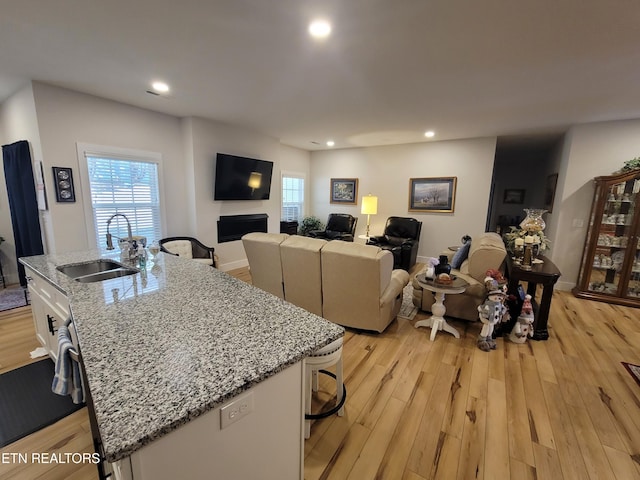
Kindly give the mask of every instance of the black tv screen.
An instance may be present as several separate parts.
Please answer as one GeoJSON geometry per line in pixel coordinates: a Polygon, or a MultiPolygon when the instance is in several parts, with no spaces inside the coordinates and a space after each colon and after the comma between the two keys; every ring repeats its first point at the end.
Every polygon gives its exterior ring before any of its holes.
{"type": "Polygon", "coordinates": [[[219,153],[216,158],[216,168],[214,194],[214,200],[269,200],[273,166],[273,162],[219,153]]]}

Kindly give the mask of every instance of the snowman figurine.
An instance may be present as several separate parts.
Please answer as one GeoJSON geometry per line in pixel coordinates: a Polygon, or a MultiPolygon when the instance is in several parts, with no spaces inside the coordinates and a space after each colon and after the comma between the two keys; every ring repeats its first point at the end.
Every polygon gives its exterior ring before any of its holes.
{"type": "Polygon", "coordinates": [[[477,341],[478,348],[484,351],[489,351],[496,348],[496,343],[492,336],[496,324],[503,321],[508,318],[508,310],[504,303],[506,296],[505,290],[500,288],[495,280],[488,276],[485,280],[485,285],[488,291],[487,297],[485,301],[482,305],[478,306],[479,318],[483,324],[482,329],[477,341]]]}
{"type": "Polygon", "coordinates": [[[522,305],[521,312],[509,336],[510,341],[521,344],[525,343],[528,337],[533,337],[533,328],[534,316],[531,301],[531,295],[527,294],[522,305]]]}

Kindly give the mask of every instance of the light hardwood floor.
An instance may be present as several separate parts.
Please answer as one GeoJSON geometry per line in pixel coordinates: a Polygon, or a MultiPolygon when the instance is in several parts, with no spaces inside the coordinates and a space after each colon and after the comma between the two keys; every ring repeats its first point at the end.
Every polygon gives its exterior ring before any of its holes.
{"type": "MultiPolygon", "coordinates": [[[[344,416],[322,419],[313,424],[310,439],[305,442],[305,479],[327,479],[483,479],[487,480],[640,479],[640,387],[623,368],[621,361],[640,364],[640,310],[577,299],[567,292],[555,292],[549,322],[550,340],[517,345],[499,338],[497,350],[486,353],[475,347],[481,324],[450,320],[461,333],[460,340],[440,331],[431,343],[428,328],[415,329],[412,324],[428,315],[420,312],[414,320],[397,319],[380,335],[347,330],[344,348],[345,379],[348,392],[344,416]]],[[[63,452],[90,451],[86,409],[0,450],[4,452],[58,451],[63,452]]],[[[29,361],[28,352],[37,346],[28,308],[0,314],[0,368],[5,371],[29,361]]],[[[66,467],[44,468],[0,464],[0,478],[96,479],[94,466],[67,471],[66,467]]],[[[331,402],[336,388],[322,375],[319,395],[314,400],[314,411],[331,402]]],[[[229,273],[250,282],[246,268],[229,273]]]]}

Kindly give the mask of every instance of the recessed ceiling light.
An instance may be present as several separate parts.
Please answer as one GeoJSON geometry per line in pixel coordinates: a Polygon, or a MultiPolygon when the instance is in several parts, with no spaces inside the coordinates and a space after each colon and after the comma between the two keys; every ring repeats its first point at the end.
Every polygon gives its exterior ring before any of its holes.
{"type": "Polygon", "coordinates": [[[161,93],[165,93],[169,91],[169,87],[166,83],[158,81],[152,83],[152,88],[157,92],[161,93]]]}
{"type": "Polygon", "coordinates": [[[309,25],[308,30],[310,35],[315,38],[320,39],[327,38],[330,34],[332,29],[330,23],[325,20],[318,19],[313,21],[309,25]]]}
{"type": "Polygon", "coordinates": [[[332,140],[328,140],[326,143],[327,146],[329,147],[333,147],[335,144],[336,143],[332,140]]]}
{"type": "Polygon", "coordinates": [[[435,136],[435,132],[430,130],[424,133],[424,136],[428,138],[431,138],[435,136]]]}

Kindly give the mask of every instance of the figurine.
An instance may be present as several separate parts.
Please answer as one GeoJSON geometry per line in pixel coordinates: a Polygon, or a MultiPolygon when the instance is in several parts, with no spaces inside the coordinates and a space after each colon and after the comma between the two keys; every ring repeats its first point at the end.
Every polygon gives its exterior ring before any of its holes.
{"type": "Polygon", "coordinates": [[[479,318],[483,325],[480,335],[477,342],[479,348],[484,351],[488,351],[496,348],[496,343],[492,336],[496,324],[504,321],[508,321],[509,317],[508,309],[505,305],[506,294],[503,288],[498,287],[497,282],[489,276],[485,280],[485,285],[489,290],[487,298],[483,304],[478,307],[479,318]]]}
{"type": "Polygon", "coordinates": [[[486,277],[490,277],[493,279],[497,282],[499,286],[504,286],[507,282],[503,274],[498,270],[494,269],[490,269],[485,272],[486,277]]]}
{"type": "Polygon", "coordinates": [[[533,337],[533,328],[534,316],[531,301],[531,295],[527,294],[525,297],[520,314],[509,336],[509,338],[512,342],[521,344],[526,342],[527,337],[533,337]]]}

